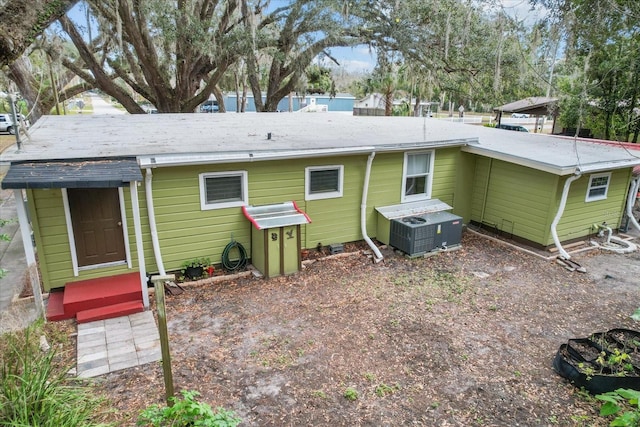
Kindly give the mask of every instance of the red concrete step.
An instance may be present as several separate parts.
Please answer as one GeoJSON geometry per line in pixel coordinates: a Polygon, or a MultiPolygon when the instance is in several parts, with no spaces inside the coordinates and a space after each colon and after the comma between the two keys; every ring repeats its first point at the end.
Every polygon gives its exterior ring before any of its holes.
{"type": "Polygon", "coordinates": [[[73,317],[73,314],[65,313],[63,301],[64,295],[63,291],[54,291],[49,294],[47,302],[46,319],[50,321],[57,321],[69,319],[73,317]]]}
{"type": "Polygon", "coordinates": [[[144,311],[143,303],[140,301],[130,301],[121,303],[80,311],[76,314],[77,323],[84,323],[93,321],[119,317],[144,311]]]}
{"type": "Polygon", "coordinates": [[[66,313],[77,313],[81,311],[133,301],[142,301],[142,294],[140,284],[140,276],[138,272],[134,272],[121,275],[83,280],[66,284],[64,294],[64,308],[66,313]]]}

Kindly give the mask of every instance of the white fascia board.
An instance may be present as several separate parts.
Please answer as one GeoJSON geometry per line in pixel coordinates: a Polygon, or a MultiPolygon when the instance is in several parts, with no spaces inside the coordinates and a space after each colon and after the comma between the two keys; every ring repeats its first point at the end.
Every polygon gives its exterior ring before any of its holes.
{"type": "Polygon", "coordinates": [[[578,173],[590,173],[599,172],[617,169],[631,168],[640,164],[640,158],[634,159],[625,159],[600,162],[581,165],[577,164],[562,166],[534,160],[527,158],[506,154],[501,152],[470,145],[463,148],[463,151],[484,156],[535,169],[561,176],[572,175],[578,173]]]}
{"type": "Polygon", "coordinates": [[[576,168],[579,172],[584,173],[589,173],[602,172],[616,169],[631,168],[640,165],[640,159],[630,160],[611,161],[586,165],[582,165],[576,168]]]}
{"type": "Polygon", "coordinates": [[[295,159],[341,155],[347,155],[368,154],[372,152],[393,152],[419,149],[464,146],[478,143],[477,138],[469,138],[446,141],[412,143],[406,144],[391,144],[383,145],[301,150],[283,150],[248,152],[212,153],[163,154],[147,156],[138,156],[138,162],[141,168],[148,168],[205,164],[217,164],[261,161],[295,159]]]}
{"type": "Polygon", "coordinates": [[[528,167],[546,172],[557,175],[569,175],[575,173],[577,168],[575,165],[563,167],[522,157],[510,155],[499,151],[490,150],[486,148],[482,148],[475,146],[468,146],[463,148],[463,151],[474,154],[477,154],[482,156],[504,161],[506,162],[528,167]]]}

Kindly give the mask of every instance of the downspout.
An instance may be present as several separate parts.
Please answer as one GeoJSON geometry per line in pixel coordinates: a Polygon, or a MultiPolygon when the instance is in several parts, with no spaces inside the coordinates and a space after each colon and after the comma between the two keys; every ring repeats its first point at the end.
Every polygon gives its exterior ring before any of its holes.
{"type": "Polygon", "coordinates": [[[636,219],[633,214],[633,208],[638,190],[640,186],[640,176],[636,176],[636,177],[632,179],[630,184],[630,188],[627,201],[626,210],[627,216],[634,228],[638,231],[640,231],[640,225],[636,219]]]}
{"type": "Polygon", "coordinates": [[[152,243],[156,264],[158,268],[160,276],[165,276],[166,274],[163,263],[161,253],[157,230],[152,192],[152,173],[151,168],[146,168],[145,181],[145,191],[149,223],[152,243]]]}
{"type": "Polygon", "coordinates": [[[375,152],[371,152],[371,153],[368,157],[365,174],[362,197],[361,208],[361,230],[363,237],[365,241],[374,253],[374,262],[378,263],[383,260],[383,256],[377,247],[369,237],[368,237],[366,229],[366,222],[367,204],[368,190],[370,178],[371,167],[375,156],[375,152]]]}
{"type": "Polygon", "coordinates": [[[561,198],[559,207],[555,217],[551,225],[551,232],[556,248],[557,248],[561,258],[568,260],[570,256],[564,249],[561,245],[557,232],[557,226],[560,221],[564,211],[570,187],[572,182],[578,179],[582,176],[580,172],[576,171],[575,175],[568,178],[565,182],[561,198]]]}

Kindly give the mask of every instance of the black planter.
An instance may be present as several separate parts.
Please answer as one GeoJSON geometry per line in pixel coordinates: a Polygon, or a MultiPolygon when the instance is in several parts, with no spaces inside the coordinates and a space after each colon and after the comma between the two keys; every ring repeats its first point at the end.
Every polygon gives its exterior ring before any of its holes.
{"type": "Polygon", "coordinates": [[[553,368],[560,375],[569,380],[577,387],[581,387],[593,394],[605,393],[621,388],[640,390],[640,368],[637,363],[640,359],[640,350],[636,344],[640,342],[640,333],[631,330],[619,329],[613,329],[606,332],[593,333],[589,338],[570,339],[566,344],[561,345],[553,361],[553,368]],[[605,360],[616,350],[629,354],[631,369],[626,373],[613,372],[610,367],[602,364],[597,360],[601,352],[605,353],[605,360]]]}
{"type": "Polygon", "coordinates": [[[199,278],[203,276],[204,268],[202,267],[186,267],[184,271],[184,275],[191,280],[194,280],[199,278]]]}

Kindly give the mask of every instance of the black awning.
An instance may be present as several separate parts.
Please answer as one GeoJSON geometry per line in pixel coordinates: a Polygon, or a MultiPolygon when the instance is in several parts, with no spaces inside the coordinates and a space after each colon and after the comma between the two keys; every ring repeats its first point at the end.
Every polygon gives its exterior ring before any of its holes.
{"type": "Polygon", "coordinates": [[[135,159],[114,159],[112,160],[62,161],[19,163],[11,164],[9,170],[3,179],[1,185],[3,189],[42,188],[96,188],[123,187],[134,181],[142,181],[141,171],[135,159]]]}

